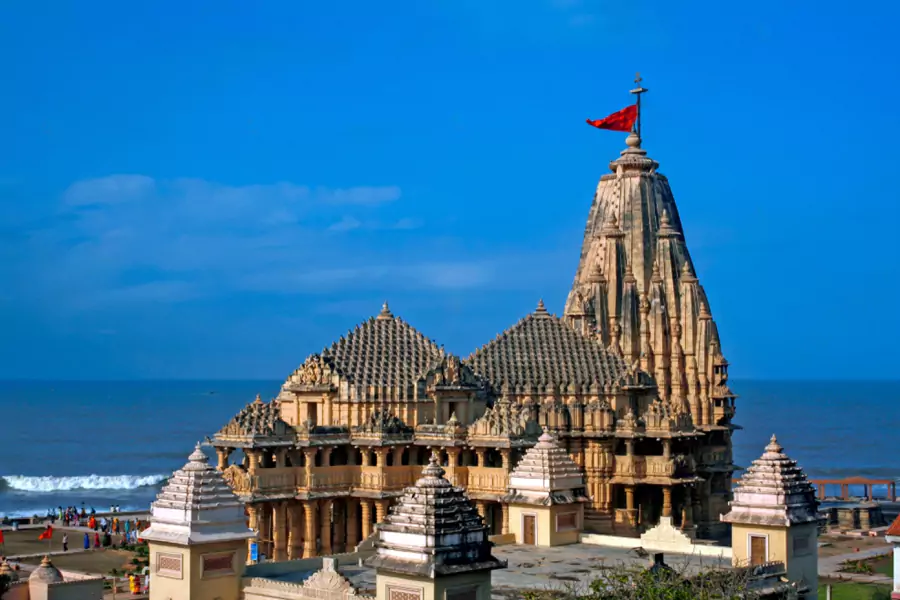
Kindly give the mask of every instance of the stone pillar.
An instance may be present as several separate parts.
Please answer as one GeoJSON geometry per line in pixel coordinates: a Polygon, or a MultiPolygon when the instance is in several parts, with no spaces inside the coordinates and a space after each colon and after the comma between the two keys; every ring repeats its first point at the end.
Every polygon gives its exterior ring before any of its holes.
{"type": "Polygon", "coordinates": [[[375,449],[376,457],[376,466],[382,468],[386,467],[386,457],[389,449],[380,447],[375,449]]]}
{"type": "Polygon", "coordinates": [[[570,452],[569,450],[570,456],[579,468],[584,468],[585,464],[584,457],[584,447],[583,440],[579,438],[572,438],[569,440],[570,452]]]}
{"type": "Polygon", "coordinates": [[[276,450],[274,454],[276,467],[287,467],[287,449],[281,448],[276,450]]]}
{"type": "Polygon", "coordinates": [[[272,514],[272,526],[273,552],[272,557],[276,562],[285,560],[287,557],[287,529],[286,525],[287,511],[287,507],[285,502],[279,502],[274,504],[272,514]]]}
{"type": "Polygon", "coordinates": [[[634,526],[636,523],[636,512],[634,502],[634,486],[629,485],[625,486],[626,502],[626,507],[629,523],[630,525],[634,526]]]}
{"type": "Polygon", "coordinates": [[[361,456],[361,466],[367,467],[370,466],[370,447],[364,446],[360,448],[361,456]]]}
{"type": "Polygon", "coordinates": [[[372,532],[371,512],[372,504],[371,500],[364,499],[360,500],[361,510],[361,526],[362,536],[364,540],[370,536],[372,532]]]}
{"type": "Polygon", "coordinates": [[[393,459],[393,466],[397,467],[398,466],[402,466],[402,455],[404,450],[404,446],[399,445],[392,447],[393,459]]]}
{"type": "Polygon", "coordinates": [[[663,496],[662,513],[661,517],[667,517],[671,518],[672,514],[672,493],[671,486],[666,485],[662,487],[663,496]]]}
{"type": "Polygon", "coordinates": [[[359,543],[359,522],[358,524],[359,512],[358,510],[359,502],[356,498],[347,498],[346,524],[347,530],[347,550],[352,552],[359,543]]]}
{"type": "Polygon", "coordinates": [[[290,504],[288,509],[289,515],[290,532],[289,539],[289,557],[292,561],[303,557],[303,531],[304,527],[303,520],[303,505],[295,501],[290,504]]]}
{"type": "Polygon", "coordinates": [[[321,466],[326,467],[331,466],[330,464],[331,456],[333,448],[329,446],[323,446],[322,449],[322,453],[321,466]]]}
{"type": "Polygon", "coordinates": [[[346,505],[349,499],[346,498],[337,500],[333,504],[333,540],[332,547],[334,553],[340,553],[345,552],[345,529],[347,524],[346,517],[346,505]]]}
{"type": "Polygon", "coordinates": [[[315,459],[317,452],[317,448],[313,447],[314,448],[306,448],[303,450],[306,466],[304,471],[305,481],[303,487],[310,491],[314,486],[314,475],[315,459]]]}
{"type": "Polygon", "coordinates": [[[248,449],[244,451],[248,458],[248,475],[255,475],[260,466],[261,454],[259,450],[248,449]]]}
{"type": "Polygon", "coordinates": [[[417,465],[419,462],[419,447],[415,446],[410,446],[408,455],[409,459],[409,465],[417,465]]]}
{"type": "Polygon", "coordinates": [[[627,439],[625,440],[626,450],[626,455],[630,457],[634,456],[634,440],[632,439],[627,439]]]}
{"type": "Polygon", "coordinates": [[[315,467],[315,462],[317,451],[318,451],[316,447],[312,447],[308,448],[304,448],[303,452],[305,459],[307,474],[309,474],[312,467],[315,467]]]}
{"type": "Polygon", "coordinates": [[[477,458],[478,465],[477,466],[481,467],[485,467],[486,453],[486,449],[482,448],[476,448],[475,450],[477,458]]]}
{"type": "Polygon", "coordinates": [[[380,499],[375,501],[376,513],[376,523],[383,523],[388,510],[389,501],[385,499],[380,499]]]}
{"type": "Polygon", "coordinates": [[[321,555],[325,556],[332,553],[332,534],[331,517],[332,499],[323,499],[321,502],[320,513],[321,531],[320,535],[321,547],[321,555]]]}
{"type": "Polygon", "coordinates": [[[257,506],[249,503],[246,506],[248,514],[248,527],[257,532],[257,538],[248,539],[248,546],[247,563],[250,564],[250,546],[254,543],[258,543],[258,539],[259,535],[258,530],[259,525],[258,520],[259,510],[257,506]]]}
{"type": "Polygon", "coordinates": [[[228,448],[216,447],[216,452],[218,461],[217,468],[219,471],[223,471],[227,468],[229,455],[230,455],[232,450],[228,448]]]}
{"type": "Polygon", "coordinates": [[[303,558],[311,558],[317,556],[316,541],[317,537],[316,524],[317,502],[313,500],[304,502],[305,530],[303,548],[303,558]]]}
{"type": "Polygon", "coordinates": [[[476,501],[476,508],[479,515],[486,521],[486,501],[476,501]]]}
{"type": "Polygon", "coordinates": [[[687,485],[684,489],[684,505],[682,511],[682,529],[687,529],[692,527],[693,523],[693,489],[687,485]]]}
{"type": "Polygon", "coordinates": [[[322,422],[318,423],[320,425],[324,425],[329,426],[333,424],[332,406],[331,395],[329,394],[323,394],[322,399],[322,422]]]}
{"type": "Polygon", "coordinates": [[[505,535],[509,533],[509,505],[505,503],[501,503],[502,515],[502,519],[501,534],[505,535]]]}
{"type": "Polygon", "coordinates": [[[446,449],[448,458],[447,465],[447,479],[457,486],[456,477],[456,471],[460,452],[460,448],[454,447],[449,447],[446,449]]]}
{"type": "Polygon", "coordinates": [[[510,462],[511,450],[508,448],[502,448],[500,449],[502,460],[502,468],[508,472],[511,468],[510,462]]]}
{"type": "Polygon", "coordinates": [[[272,555],[271,548],[271,533],[270,529],[271,523],[271,505],[267,503],[261,503],[259,507],[257,518],[258,528],[258,544],[259,552],[266,555],[270,559],[272,555]]]}
{"type": "Polygon", "coordinates": [[[664,439],[662,443],[663,443],[663,457],[667,459],[671,459],[671,455],[672,441],[669,439],[664,439]]]}

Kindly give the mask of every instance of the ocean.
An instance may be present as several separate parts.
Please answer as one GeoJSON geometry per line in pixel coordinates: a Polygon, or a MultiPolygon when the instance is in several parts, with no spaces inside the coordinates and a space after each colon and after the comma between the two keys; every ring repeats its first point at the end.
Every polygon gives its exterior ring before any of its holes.
{"type": "MultiPolygon", "coordinates": [[[[258,393],[265,399],[275,396],[282,381],[144,381],[128,382],[0,381],[0,414],[5,415],[0,433],[0,515],[23,516],[45,513],[51,507],[74,505],[106,510],[114,503],[124,510],[146,510],[167,475],[184,464],[195,443],[214,433],[258,393]]],[[[893,431],[900,422],[900,382],[797,382],[736,380],[732,386],[739,396],[735,421],[744,428],[734,435],[735,463],[747,467],[759,455],[774,432],[790,456],[798,461],[811,477],[838,478],[853,475],[888,479],[900,477],[900,466],[894,465],[893,431]]]]}

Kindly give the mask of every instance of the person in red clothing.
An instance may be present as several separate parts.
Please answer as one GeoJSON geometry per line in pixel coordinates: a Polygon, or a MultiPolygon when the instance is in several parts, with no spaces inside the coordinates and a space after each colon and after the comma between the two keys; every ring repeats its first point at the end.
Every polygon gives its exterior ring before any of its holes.
{"type": "Polygon", "coordinates": [[[99,533],[95,532],[94,541],[94,548],[96,549],[100,548],[101,545],[99,533]]]}

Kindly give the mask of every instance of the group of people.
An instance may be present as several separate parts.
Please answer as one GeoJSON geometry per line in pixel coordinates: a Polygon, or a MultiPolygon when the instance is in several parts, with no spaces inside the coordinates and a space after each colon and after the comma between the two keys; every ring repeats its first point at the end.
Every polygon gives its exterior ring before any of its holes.
{"type": "MultiPolygon", "coordinates": [[[[60,506],[55,510],[48,511],[51,522],[60,521],[66,526],[80,526],[83,521],[88,517],[88,513],[83,505],[80,510],[73,506],[64,508],[60,506]]],[[[96,512],[91,508],[90,514],[92,515],[96,512]]]]}
{"type": "Polygon", "coordinates": [[[134,595],[149,592],[149,574],[144,575],[143,577],[137,574],[131,574],[128,576],[129,586],[129,591],[134,595]]]}

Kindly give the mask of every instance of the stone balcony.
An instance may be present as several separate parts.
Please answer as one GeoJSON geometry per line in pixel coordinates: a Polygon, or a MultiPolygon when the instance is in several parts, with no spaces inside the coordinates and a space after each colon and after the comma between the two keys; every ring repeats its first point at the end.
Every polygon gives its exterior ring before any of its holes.
{"type": "Polygon", "coordinates": [[[299,482],[305,481],[305,469],[296,467],[279,467],[277,468],[267,468],[257,470],[256,474],[251,477],[251,486],[254,493],[265,495],[274,495],[295,494],[299,482]]]}
{"type": "MultiPolygon", "coordinates": [[[[397,493],[412,485],[420,478],[424,466],[418,465],[388,467],[345,465],[322,467],[292,467],[262,468],[249,478],[250,489],[246,491],[258,498],[282,498],[300,495],[322,496],[353,495],[373,497],[386,493],[397,493]]],[[[446,467],[446,477],[455,486],[466,488],[472,493],[485,497],[499,496],[507,493],[508,473],[504,468],[474,467],[446,467]]]]}
{"type": "Polygon", "coordinates": [[[468,467],[468,473],[466,489],[471,497],[503,495],[508,492],[509,474],[504,468],[478,467],[468,467]]]}

